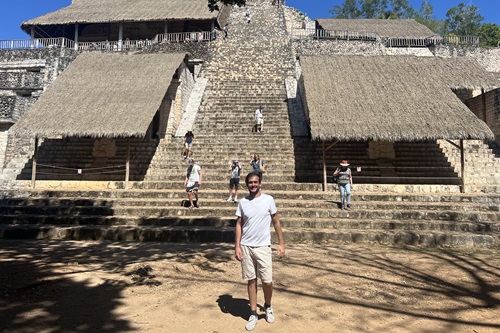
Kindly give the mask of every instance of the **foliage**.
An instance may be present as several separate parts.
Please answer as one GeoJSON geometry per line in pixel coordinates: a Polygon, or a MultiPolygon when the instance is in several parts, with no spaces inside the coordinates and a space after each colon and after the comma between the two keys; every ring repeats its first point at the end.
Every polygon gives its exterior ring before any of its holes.
{"type": "Polygon", "coordinates": [[[415,12],[407,0],[344,0],[343,5],[335,5],[333,10],[328,11],[337,18],[362,18],[395,19],[413,18],[415,12]]]}
{"type": "Polygon", "coordinates": [[[481,23],[485,18],[478,13],[479,8],[472,5],[467,5],[461,2],[457,7],[453,7],[449,9],[446,15],[445,28],[445,32],[452,34],[465,36],[478,35],[481,27],[481,23]]]}
{"type": "Polygon", "coordinates": [[[492,24],[486,23],[481,26],[479,33],[480,41],[481,41],[481,45],[485,46],[496,47],[500,46],[500,26],[496,24],[492,24]]]}
{"type": "Polygon", "coordinates": [[[333,10],[331,10],[328,12],[336,16],[337,18],[346,19],[359,18],[361,14],[359,9],[358,8],[357,0],[345,0],[343,6],[335,5],[333,10]]]}
{"type": "Polygon", "coordinates": [[[246,0],[208,0],[208,6],[211,12],[212,11],[217,11],[221,8],[219,8],[219,3],[222,5],[234,5],[243,6],[246,4],[246,0]]]}
{"type": "Polygon", "coordinates": [[[438,34],[444,34],[444,20],[439,20],[434,14],[434,9],[432,5],[428,0],[424,0],[419,11],[415,13],[414,18],[416,21],[428,27],[429,29],[438,34]]]}

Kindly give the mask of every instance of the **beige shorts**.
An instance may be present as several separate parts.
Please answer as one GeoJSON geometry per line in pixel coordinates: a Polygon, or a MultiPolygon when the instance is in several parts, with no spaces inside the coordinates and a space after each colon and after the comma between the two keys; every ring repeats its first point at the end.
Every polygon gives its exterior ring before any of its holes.
{"type": "Polygon", "coordinates": [[[272,283],[272,250],[270,246],[256,247],[241,246],[243,255],[242,262],[242,276],[243,280],[252,280],[258,278],[260,278],[262,282],[267,283],[272,283]]]}

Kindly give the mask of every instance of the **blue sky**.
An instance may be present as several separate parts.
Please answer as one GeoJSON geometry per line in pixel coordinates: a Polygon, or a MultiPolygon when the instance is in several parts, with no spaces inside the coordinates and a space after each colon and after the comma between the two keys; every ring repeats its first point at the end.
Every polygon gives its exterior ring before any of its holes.
{"type": "MultiPolygon", "coordinates": [[[[479,13],[485,17],[484,23],[495,23],[500,25],[500,0],[428,0],[434,8],[434,13],[437,18],[442,19],[446,18],[446,12],[452,7],[456,6],[460,3],[471,4],[479,8],[479,13]]],[[[328,18],[332,16],[328,11],[334,8],[334,5],[340,5],[345,2],[342,0],[286,0],[286,4],[296,8],[306,13],[311,19],[322,18],[328,18]]],[[[409,2],[416,11],[420,9],[423,0],[409,0],[409,2]]]]}
{"type": "MultiPolygon", "coordinates": [[[[20,24],[24,21],[47,13],[69,5],[71,4],[71,0],[2,0],[0,7],[0,40],[26,39],[30,37],[20,29],[20,24]]],[[[444,18],[448,9],[462,2],[468,4],[470,3],[478,7],[480,14],[485,17],[485,23],[495,23],[500,25],[500,0],[429,0],[433,6],[436,17],[440,18],[444,18]]],[[[327,12],[333,8],[335,4],[341,4],[344,0],[286,0],[286,4],[307,13],[310,18],[325,18],[332,16],[327,12]]],[[[419,9],[423,0],[409,0],[414,8],[419,9]]]]}

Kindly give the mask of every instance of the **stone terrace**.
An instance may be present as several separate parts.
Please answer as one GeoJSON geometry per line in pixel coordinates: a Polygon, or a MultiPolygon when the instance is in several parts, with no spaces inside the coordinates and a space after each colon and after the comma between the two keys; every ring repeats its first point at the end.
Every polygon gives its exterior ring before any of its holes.
{"type": "MultiPolygon", "coordinates": [[[[360,242],[376,242],[401,245],[500,247],[500,197],[493,195],[459,193],[459,187],[453,184],[389,185],[379,184],[382,175],[392,176],[375,161],[368,159],[366,143],[343,143],[328,152],[327,158],[330,162],[349,157],[354,167],[362,164],[363,173],[354,175],[353,211],[343,211],[338,208],[338,195],[331,183],[326,193],[322,191],[321,145],[304,136],[292,136],[284,79],[295,77],[295,58],[285,27],[283,10],[271,5],[270,1],[254,0],[248,4],[253,20],[248,24],[244,18],[245,8],[233,8],[229,18],[229,34],[226,40],[220,32],[217,40],[210,45],[210,53],[199,76],[208,81],[197,114],[185,119],[194,119],[184,128],[192,128],[195,135],[194,158],[203,168],[204,175],[200,195],[200,209],[188,209],[182,206],[186,195],[182,186],[187,165],[180,155],[182,140],[181,136],[160,140],[143,181],[132,182],[129,189],[124,189],[124,182],[38,182],[40,189],[32,190],[2,191],[0,206],[0,238],[29,238],[201,242],[230,242],[234,239],[235,205],[226,201],[229,173],[227,169],[230,160],[238,158],[243,166],[243,175],[250,171],[249,160],[254,153],[260,154],[267,167],[263,185],[264,191],[275,197],[284,229],[285,240],[289,242],[317,241],[360,242]],[[264,106],[265,125],[263,133],[252,133],[254,111],[260,105],[264,106]],[[69,186],[76,186],[80,190],[70,190],[69,186]]],[[[420,163],[424,170],[440,159],[439,166],[446,168],[446,175],[457,176],[438,143],[421,143],[409,149],[403,144],[398,145],[399,158],[389,169],[420,163]],[[436,154],[424,158],[419,150],[436,154]]],[[[334,165],[330,165],[327,173],[332,174],[334,165]]],[[[247,192],[242,187],[240,196],[247,192]]]]}

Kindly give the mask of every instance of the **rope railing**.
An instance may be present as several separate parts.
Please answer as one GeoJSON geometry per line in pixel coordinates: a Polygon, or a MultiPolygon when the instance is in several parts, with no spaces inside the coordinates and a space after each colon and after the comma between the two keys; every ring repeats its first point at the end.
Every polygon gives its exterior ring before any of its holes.
{"type": "Polygon", "coordinates": [[[90,175],[113,174],[124,174],[126,165],[124,164],[103,167],[85,168],[74,168],[64,167],[53,165],[41,164],[37,164],[37,168],[39,167],[54,170],[69,171],[67,172],[46,172],[37,170],[36,174],[39,175],[64,176],[86,176],[90,175]],[[103,170],[103,171],[93,172],[98,170],[103,170]],[[104,171],[106,170],[110,170],[110,171],[104,171]],[[112,169],[117,169],[115,170],[111,170],[112,169]]]}
{"type": "MultiPolygon", "coordinates": [[[[444,181],[457,183],[461,180],[461,176],[453,170],[453,167],[437,166],[359,166],[351,165],[350,168],[352,172],[353,179],[366,180],[374,180],[378,179],[393,180],[401,180],[405,179],[410,180],[435,181],[444,181]],[[431,171],[435,173],[439,173],[439,170],[446,172],[451,175],[430,175],[418,174],[419,172],[426,171],[431,171]],[[375,172],[384,170],[393,170],[395,174],[389,175],[372,174],[375,172]],[[415,172],[414,175],[403,174],[410,172],[415,172]],[[454,173],[457,175],[452,175],[454,173]]],[[[333,170],[330,170],[330,172],[327,176],[328,179],[332,179],[333,170]]]]}

